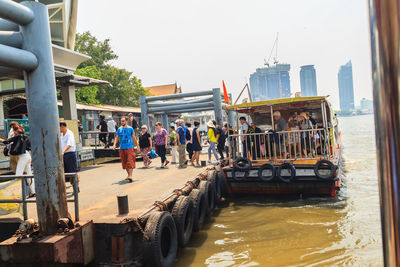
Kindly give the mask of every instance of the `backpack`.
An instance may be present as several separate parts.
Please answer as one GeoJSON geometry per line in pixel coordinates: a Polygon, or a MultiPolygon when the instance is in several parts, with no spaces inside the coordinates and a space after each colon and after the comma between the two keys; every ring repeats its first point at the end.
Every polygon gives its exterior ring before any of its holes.
{"type": "Polygon", "coordinates": [[[185,129],[186,132],[185,135],[186,136],[186,140],[189,141],[191,140],[191,135],[189,130],[186,126],[185,129]]]}

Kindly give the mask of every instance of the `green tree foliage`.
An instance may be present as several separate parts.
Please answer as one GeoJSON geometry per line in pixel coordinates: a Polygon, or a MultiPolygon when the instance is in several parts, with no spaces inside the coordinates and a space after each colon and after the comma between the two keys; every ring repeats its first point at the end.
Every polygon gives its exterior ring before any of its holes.
{"type": "Polygon", "coordinates": [[[99,41],[96,37],[92,36],[90,32],[86,32],[81,34],[77,34],[76,39],[75,50],[88,55],[93,58],[81,63],[75,73],[84,76],[109,81],[112,85],[102,85],[86,87],[82,88],[77,91],[77,101],[93,104],[106,104],[124,106],[140,106],[140,96],[145,95],[150,95],[149,91],[144,89],[140,80],[129,71],[112,66],[109,61],[119,58],[110,47],[110,40],[99,41]]]}

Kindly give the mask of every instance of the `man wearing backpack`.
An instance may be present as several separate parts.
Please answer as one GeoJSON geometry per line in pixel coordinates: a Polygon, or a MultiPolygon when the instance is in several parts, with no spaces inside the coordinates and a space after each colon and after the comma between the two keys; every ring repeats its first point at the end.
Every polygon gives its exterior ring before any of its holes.
{"type": "Polygon", "coordinates": [[[176,121],[176,124],[178,128],[177,131],[178,150],[179,156],[179,168],[186,168],[187,166],[187,161],[185,156],[186,138],[186,134],[187,130],[185,126],[184,125],[184,121],[181,119],[180,119],[176,121]]]}
{"type": "Polygon", "coordinates": [[[191,127],[191,123],[186,123],[186,125],[185,125],[187,130],[186,133],[186,151],[188,152],[189,156],[189,160],[191,161],[193,154],[192,134],[193,129],[191,127]]]}

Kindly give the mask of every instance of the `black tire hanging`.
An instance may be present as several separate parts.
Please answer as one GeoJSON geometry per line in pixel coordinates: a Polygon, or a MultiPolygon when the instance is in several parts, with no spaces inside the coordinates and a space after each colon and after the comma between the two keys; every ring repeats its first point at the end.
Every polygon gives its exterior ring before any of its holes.
{"type": "Polygon", "coordinates": [[[284,162],[277,168],[276,175],[282,182],[289,183],[293,181],[296,175],[296,171],[295,167],[292,163],[286,162],[284,162]],[[290,176],[288,177],[283,177],[282,174],[282,169],[288,169],[290,173],[290,176]]]}
{"type": "Polygon", "coordinates": [[[174,221],[172,217],[168,212],[164,211],[158,211],[152,213],[149,217],[146,224],[145,228],[145,232],[149,239],[148,241],[145,241],[144,260],[145,266],[153,266],[162,267],[173,266],[178,248],[178,245],[176,227],[174,221]]]}
{"type": "Polygon", "coordinates": [[[193,207],[194,212],[193,229],[194,232],[198,232],[200,229],[200,227],[204,222],[206,216],[207,208],[207,202],[205,196],[203,192],[197,189],[193,189],[190,193],[189,196],[193,199],[194,205],[194,209],[193,207]]]}
{"type": "Polygon", "coordinates": [[[214,185],[208,181],[201,181],[199,187],[200,191],[204,192],[206,200],[207,200],[207,210],[206,215],[209,216],[210,216],[215,207],[215,201],[214,197],[215,195],[214,190],[214,185]]]}
{"type": "Polygon", "coordinates": [[[259,167],[258,172],[258,177],[263,181],[272,181],[274,179],[276,171],[275,172],[275,167],[271,164],[270,164],[266,163],[268,164],[263,164],[263,165],[259,167]],[[269,175],[264,175],[263,172],[265,170],[270,170],[271,172],[271,174],[269,175]]]}
{"type": "Polygon", "coordinates": [[[234,164],[234,168],[241,171],[246,171],[250,170],[250,169],[252,165],[251,160],[248,158],[243,157],[239,157],[235,159],[234,164]]]}
{"type": "Polygon", "coordinates": [[[336,171],[338,167],[328,160],[321,160],[317,162],[317,163],[314,167],[314,172],[316,176],[320,179],[325,180],[333,179],[335,176],[336,171]],[[324,175],[320,174],[321,167],[322,167],[325,166],[327,167],[321,169],[329,169],[330,171],[328,174],[324,175]]]}
{"type": "Polygon", "coordinates": [[[175,203],[171,213],[173,218],[175,222],[177,232],[178,242],[179,247],[185,247],[189,240],[193,230],[194,212],[193,205],[193,201],[190,197],[181,195],[183,196],[179,196],[175,203]]]}
{"type": "Polygon", "coordinates": [[[218,172],[219,182],[220,182],[221,194],[222,197],[227,197],[229,193],[228,190],[228,185],[227,180],[225,176],[224,172],[222,169],[218,172]]]}
{"type": "Polygon", "coordinates": [[[218,204],[220,201],[222,196],[220,184],[220,180],[218,176],[216,171],[215,170],[211,170],[209,171],[208,172],[208,179],[212,184],[213,182],[215,190],[214,193],[214,198],[215,204],[218,204]]]}

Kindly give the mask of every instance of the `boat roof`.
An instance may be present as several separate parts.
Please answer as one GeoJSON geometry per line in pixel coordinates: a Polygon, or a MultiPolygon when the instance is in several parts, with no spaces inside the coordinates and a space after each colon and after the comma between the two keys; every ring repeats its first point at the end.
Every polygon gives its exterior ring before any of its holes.
{"type": "Polygon", "coordinates": [[[227,106],[224,107],[224,109],[229,110],[233,110],[251,108],[255,107],[270,106],[286,104],[301,102],[303,103],[306,102],[310,103],[311,102],[318,102],[322,100],[326,100],[328,96],[313,96],[311,97],[304,97],[284,98],[276,99],[260,101],[244,103],[235,105],[227,106]]]}

